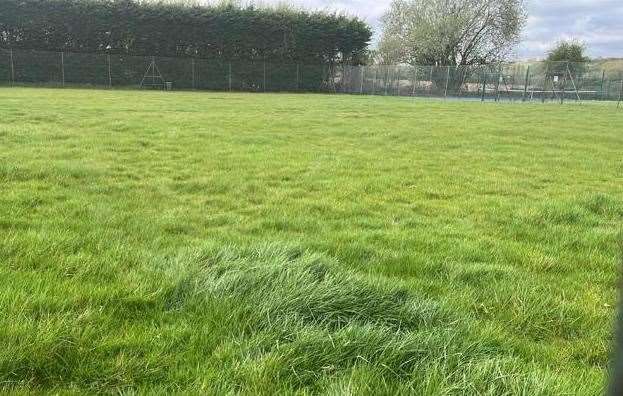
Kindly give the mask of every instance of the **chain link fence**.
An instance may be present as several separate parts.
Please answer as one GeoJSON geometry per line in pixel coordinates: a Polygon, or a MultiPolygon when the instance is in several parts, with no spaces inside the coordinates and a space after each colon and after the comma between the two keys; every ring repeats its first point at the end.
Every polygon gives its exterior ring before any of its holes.
{"type": "Polygon", "coordinates": [[[473,99],[477,100],[544,101],[620,101],[623,94],[623,70],[606,72],[588,63],[548,62],[522,63],[482,66],[416,66],[398,65],[346,66],[281,64],[265,62],[225,62],[207,59],[131,56],[127,55],[58,52],[0,49],[0,85],[71,86],[85,86],[115,88],[154,88],[163,89],[268,92],[307,92],[473,99]]]}

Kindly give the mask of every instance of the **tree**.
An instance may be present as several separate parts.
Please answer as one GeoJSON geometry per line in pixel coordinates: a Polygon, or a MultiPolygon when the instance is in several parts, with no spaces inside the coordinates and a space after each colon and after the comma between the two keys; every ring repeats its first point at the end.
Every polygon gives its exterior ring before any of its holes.
{"type": "Polygon", "coordinates": [[[582,63],[590,61],[590,58],[586,54],[586,45],[578,40],[561,40],[548,52],[547,59],[548,62],[567,62],[582,63]]]}
{"type": "Polygon", "coordinates": [[[548,76],[563,75],[569,70],[570,73],[575,76],[580,76],[587,70],[590,59],[586,54],[586,45],[578,40],[561,40],[548,52],[545,64],[548,76]]]}
{"type": "Polygon", "coordinates": [[[523,0],[394,0],[382,20],[383,30],[379,48],[384,62],[435,65],[475,65],[489,64],[505,60],[512,52],[519,41],[521,32],[526,22],[526,14],[523,0]]]}
{"type": "Polygon", "coordinates": [[[578,40],[561,40],[547,53],[547,62],[561,62],[584,63],[589,62],[590,58],[586,54],[586,45],[578,40]]]}

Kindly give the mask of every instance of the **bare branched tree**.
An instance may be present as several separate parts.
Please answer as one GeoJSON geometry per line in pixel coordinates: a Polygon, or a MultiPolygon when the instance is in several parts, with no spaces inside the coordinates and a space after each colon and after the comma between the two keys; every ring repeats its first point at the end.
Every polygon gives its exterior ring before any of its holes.
{"type": "Polygon", "coordinates": [[[518,43],[527,18],[523,0],[394,0],[383,18],[383,32],[379,48],[384,62],[391,63],[414,63],[437,65],[460,65],[487,64],[504,60],[511,54],[518,43]]]}

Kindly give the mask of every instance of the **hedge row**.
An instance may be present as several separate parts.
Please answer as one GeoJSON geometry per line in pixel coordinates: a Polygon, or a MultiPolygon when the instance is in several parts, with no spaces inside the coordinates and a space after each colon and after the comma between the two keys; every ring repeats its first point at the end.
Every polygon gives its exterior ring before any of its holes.
{"type": "Polygon", "coordinates": [[[1,0],[0,5],[0,46],[7,48],[44,50],[179,57],[188,56],[229,61],[261,61],[309,64],[360,64],[365,62],[368,44],[372,35],[370,27],[359,19],[336,14],[277,8],[242,7],[229,4],[217,6],[187,6],[179,4],[147,3],[130,0],[1,0]]]}

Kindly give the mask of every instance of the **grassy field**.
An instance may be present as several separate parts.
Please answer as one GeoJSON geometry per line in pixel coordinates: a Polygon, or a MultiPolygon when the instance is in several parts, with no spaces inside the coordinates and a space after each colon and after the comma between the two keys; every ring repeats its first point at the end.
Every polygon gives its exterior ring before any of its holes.
{"type": "Polygon", "coordinates": [[[615,304],[623,205],[623,111],[597,104],[578,106],[489,104],[346,96],[139,92],[0,88],[0,391],[144,392],[390,394],[599,394],[605,385],[615,304]]]}

